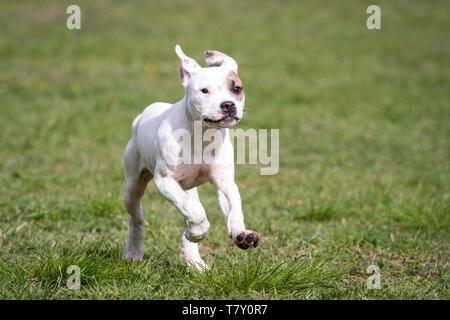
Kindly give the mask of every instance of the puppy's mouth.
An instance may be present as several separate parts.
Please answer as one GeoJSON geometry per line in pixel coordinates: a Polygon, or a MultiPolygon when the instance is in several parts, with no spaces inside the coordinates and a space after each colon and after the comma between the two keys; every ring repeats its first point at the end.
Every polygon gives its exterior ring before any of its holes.
{"type": "Polygon", "coordinates": [[[202,120],[208,123],[225,123],[232,122],[233,120],[237,122],[238,121],[241,119],[235,116],[227,115],[223,117],[223,118],[215,120],[216,119],[205,118],[202,120]]]}

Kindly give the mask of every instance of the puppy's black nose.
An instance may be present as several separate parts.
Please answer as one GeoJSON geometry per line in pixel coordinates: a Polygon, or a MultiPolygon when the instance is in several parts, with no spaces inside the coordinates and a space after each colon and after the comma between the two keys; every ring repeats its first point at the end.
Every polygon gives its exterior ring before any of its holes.
{"type": "Polygon", "coordinates": [[[223,112],[226,113],[230,114],[232,116],[236,115],[237,112],[236,107],[234,102],[230,101],[225,101],[221,103],[220,107],[223,112]]]}

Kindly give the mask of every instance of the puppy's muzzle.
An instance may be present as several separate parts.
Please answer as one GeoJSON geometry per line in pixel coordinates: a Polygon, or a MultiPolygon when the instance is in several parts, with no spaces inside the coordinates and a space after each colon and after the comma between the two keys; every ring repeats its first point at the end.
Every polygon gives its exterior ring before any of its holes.
{"type": "Polygon", "coordinates": [[[237,115],[237,109],[235,103],[232,101],[225,101],[220,104],[220,108],[222,112],[224,115],[222,118],[218,119],[210,119],[208,118],[202,119],[206,122],[214,123],[218,123],[224,121],[228,121],[232,120],[239,121],[240,119],[237,115]]]}

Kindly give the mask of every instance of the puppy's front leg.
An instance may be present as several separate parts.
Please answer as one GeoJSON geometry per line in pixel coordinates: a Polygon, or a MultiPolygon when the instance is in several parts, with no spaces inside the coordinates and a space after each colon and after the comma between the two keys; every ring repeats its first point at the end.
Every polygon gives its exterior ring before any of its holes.
{"type": "Polygon", "coordinates": [[[155,174],[154,179],[155,186],[158,192],[172,203],[178,209],[185,219],[185,235],[186,239],[192,242],[198,242],[206,236],[209,230],[210,225],[207,219],[205,211],[197,196],[196,196],[191,192],[184,191],[176,180],[171,177],[155,174]]]}
{"type": "Polygon", "coordinates": [[[238,188],[234,181],[229,178],[220,177],[219,181],[217,180],[213,180],[213,184],[217,190],[219,205],[226,221],[229,236],[239,248],[243,249],[254,248],[258,246],[259,236],[255,231],[245,229],[244,218],[242,211],[241,200],[238,188]]]}

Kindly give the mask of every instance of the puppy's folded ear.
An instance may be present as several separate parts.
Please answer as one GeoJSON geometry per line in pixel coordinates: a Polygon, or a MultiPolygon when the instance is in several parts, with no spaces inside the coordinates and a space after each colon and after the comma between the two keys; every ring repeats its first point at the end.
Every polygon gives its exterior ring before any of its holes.
{"type": "Polygon", "coordinates": [[[237,75],[238,71],[238,65],[234,59],[227,55],[221,52],[214,50],[206,50],[204,56],[205,54],[205,60],[208,66],[211,67],[224,67],[228,68],[232,71],[234,71],[237,75]]]}
{"type": "Polygon", "coordinates": [[[185,55],[178,43],[175,47],[175,51],[180,60],[181,64],[179,69],[181,81],[184,88],[185,86],[185,89],[187,85],[189,80],[195,72],[202,68],[201,67],[195,60],[185,55]]]}

